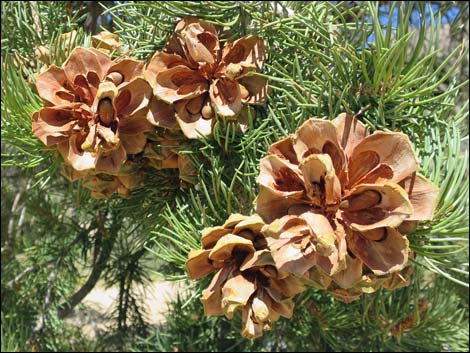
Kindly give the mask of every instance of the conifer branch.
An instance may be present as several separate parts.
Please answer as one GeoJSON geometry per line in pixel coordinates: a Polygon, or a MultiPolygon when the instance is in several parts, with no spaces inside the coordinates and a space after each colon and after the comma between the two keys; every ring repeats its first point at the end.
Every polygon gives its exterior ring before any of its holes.
{"type": "Polygon", "coordinates": [[[79,290],[78,290],[63,303],[59,305],[58,310],[57,310],[59,318],[63,319],[72,313],[73,309],[86,297],[95,286],[102,274],[111,255],[114,243],[116,239],[115,234],[108,235],[106,230],[104,227],[102,217],[98,217],[98,230],[96,234],[95,246],[94,251],[99,254],[93,265],[92,270],[87,280],[79,290]]]}

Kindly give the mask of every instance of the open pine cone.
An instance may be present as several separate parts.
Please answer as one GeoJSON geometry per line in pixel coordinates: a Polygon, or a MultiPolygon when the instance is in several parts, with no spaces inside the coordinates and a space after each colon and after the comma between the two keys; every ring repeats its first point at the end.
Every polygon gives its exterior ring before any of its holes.
{"type": "Polygon", "coordinates": [[[142,77],[143,62],[130,59],[114,62],[105,54],[93,48],[75,48],[61,68],[53,66],[38,76],[36,84],[39,95],[46,101],[46,107],[33,115],[33,132],[46,146],[57,148],[66,163],[78,171],[93,171],[99,173],[118,174],[128,155],[142,152],[147,141],[145,132],[154,129],[147,119],[148,106],[153,90],[142,77]]]}
{"type": "Polygon", "coordinates": [[[228,43],[223,47],[219,40],[216,28],[212,25],[192,17],[186,17],[177,24],[174,35],[170,37],[163,52],[156,52],[145,69],[145,77],[152,86],[155,97],[152,101],[149,115],[154,125],[171,129],[181,129],[187,138],[194,139],[211,133],[215,116],[213,110],[221,117],[245,120],[247,104],[263,104],[266,98],[267,80],[254,74],[262,71],[266,56],[265,45],[261,38],[254,36],[243,37],[232,43],[228,43]],[[173,104],[174,110],[168,105],[173,104]]]}
{"type": "Polygon", "coordinates": [[[202,278],[212,272],[216,272],[208,288],[203,291],[202,299],[205,315],[225,315],[230,319],[238,308],[242,311],[243,328],[242,335],[248,338],[254,338],[262,335],[263,329],[270,330],[272,322],[283,316],[288,318],[292,316],[294,305],[292,297],[304,290],[303,285],[294,277],[276,268],[262,231],[265,225],[259,216],[255,215],[250,217],[237,214],[232,214],[223,226],[204,229],[202,237],[203,250],[191,250],[186,264],[189,275],[192,279],[202,278]]]}
{"type": "Polygon", "coordinates": [[[369,135],[365,126],[352,116],[342,114],[332,121],[309,118],[294,134],[272,145],[269,150],[269,155],[261,160],[261,171],[259,176],[260,192],[256,201],[256,210],[266,223],[287,215],[299,216],[297,228],[289,231],[289,238],[282,235],[283,228],[273,234],[284,242],[278,240],[273,243],[274,258],[280,267],[294,273],[301,273],[315,266],[306,276],[328,288],[328,275],[333,281],[331,288],[354,289],[363,280],[370,281],[377,276],[381,279],[404,270],[407,265],[410,251],[408,239],[399,230],[413,228],[415,221],[432,219],[439,188],[417,173],[418,163],[409,138],[402,133],[378,131],[369,135]],[[311,243],[326,235],[330,246],[335,239],[337,249],[325,258],[319,256],[317,252],[308,250],[311,243]],[[300,249],[294,250],[299,240],[300,249]]]}
{"type": "Polygon", "coordinates": [[[82,180],[82,186],[91,191],[91,196],[96,199],[108,199],[114,195],[114,193],[118,193],[121,198],[128,198],[131,190],[139,186],[144,178],[143,171],[139,169],[138,165],[128,160],[120,170],[118,174],[113,175],[104,173],[98,173],[87,171],[78,171],[68,164],[62,164],[61,169],[61,174],[70,181],[82,180]]]}

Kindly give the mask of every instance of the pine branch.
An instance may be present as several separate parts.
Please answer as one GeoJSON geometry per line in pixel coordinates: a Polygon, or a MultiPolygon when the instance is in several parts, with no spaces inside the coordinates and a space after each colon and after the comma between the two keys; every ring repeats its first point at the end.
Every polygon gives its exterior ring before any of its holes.
{"type": "Polygon", "coordinates": [[[103,225],[103,217],[98,216],[99,229],[96,234],[95,247],[95,254],[99,251],[99,255],[96,261],[93,265],[92,270],[87,280],[82,287],[63,303],[59,305],[57,312],[58,312],[58,317],[62,319],[71,314],[76,305],[78,305],[89,293],[93,289],[100,278],[101,274],[105,268],[111,254],[115,240],[114,234],[109,235],[103,225]]]}
{"type": "Polygon", "coordinates": [[[44,299],[42,310],[37,319],[33,329],[32,330],[32,334],[29,341],[29,345],[36,341],[37,335],[41,334],[44,328],[46,321],[46,314],[51,304],[51,298],[52,288],[54,285],[57,278],[58,270],[60,263],[60,258],[55,264],[47,279],[46,289],[46,293],[44,299]]]}
{"type": "Polygon", "coordinates": [[[37,271],[40,268],[53,264],[56,260],[55,259],[36,265],[32,265],[23,270],[23,271],[14,277],[13,279],[6,283],[6,286],[10,288],[14,288],[22,279],[24,277],[30,273],[37,271]]]}

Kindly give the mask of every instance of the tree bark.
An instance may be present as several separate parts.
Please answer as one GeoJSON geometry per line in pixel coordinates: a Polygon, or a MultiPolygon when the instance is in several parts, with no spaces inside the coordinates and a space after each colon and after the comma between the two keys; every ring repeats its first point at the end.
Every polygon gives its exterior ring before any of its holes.
{"type": "Polygon", "coordinates": [[[99,258],[95,263],[91,272],[85,284],[64,303],[59,306],[58,311],[58,316],[62,319],[71,314],[75,306],[79,304],[89,293],[94,287],[100,278],[101,274],[109,259],[114,244],[115,236],[103,240],[103,235],[100,230],[97,234],[99,237],[95,246],[101,247],[99,258]]]}

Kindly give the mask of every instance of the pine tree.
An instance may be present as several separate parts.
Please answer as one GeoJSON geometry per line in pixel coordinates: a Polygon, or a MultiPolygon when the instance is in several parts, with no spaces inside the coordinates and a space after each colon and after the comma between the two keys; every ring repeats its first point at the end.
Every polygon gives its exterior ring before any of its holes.
{"type": "Polygon", "coordinates": [[[101,279],[120,290],[115,312],[115,327],[110,328],[110,338],[98,349],[129,348],[144,350],[248,350],[435,351],[468,351],[468,70],[468,4],[453,2],[209,2],[105,2],[88,4],[69,2],[2,2],[2,350],[23,348],[47,350],[72,349],[62,341],[68,329],[62,322],[101,279]],[[240,337],[241,318],[205,317],[199,299],[210,280],[189,281],[185,265],[190,249],[200,249],[202,229],[220,225],[233,213],[253,214],[260,163],[271,144],[293,133],[309,117],[332,119],[344,112],[356,116],[372,130],[401,131],[409,136],[418,155],[422,174],[441,188],[433,220],[421,223],[407,238],[415,255],[410,285],[394,291],[381,289],[346,305],[322,290],[311,288],[297,296],[294,317],[277,321],[261,339],[249,340],[240,337]],[[222,40],[230,42],[248,34],[260,35],[267,45],[268,59],[262,74],[269,82],[268,103],[250,111],[247,131],[238,131],[236,124],[218,118],[211,136],[179,142],[177,154],[188,157],[196,171],[190,180],[180,180],[177,170],[147,168],[143,183],[125,199],[116,194],[108,200],[95,200],[81,182],[69,182],[60,173],[61,160],[32,134],[32,114],[44,105],[33,83],[44,64],[61,66],[75,47],[90,47],[98,24],[119,35],[126,55],[147,62],[155,51],[162,49],[181,17],[194,16],[220,27],[222,40]],[[155,272],[162,278],[184,282],[187,291],[171,303],[166,325],[154,331],[149,325],[134,286],[148,283],[155,272]],[[460,40],[445,57],[440,52],[442,27],[460,40]]]}

